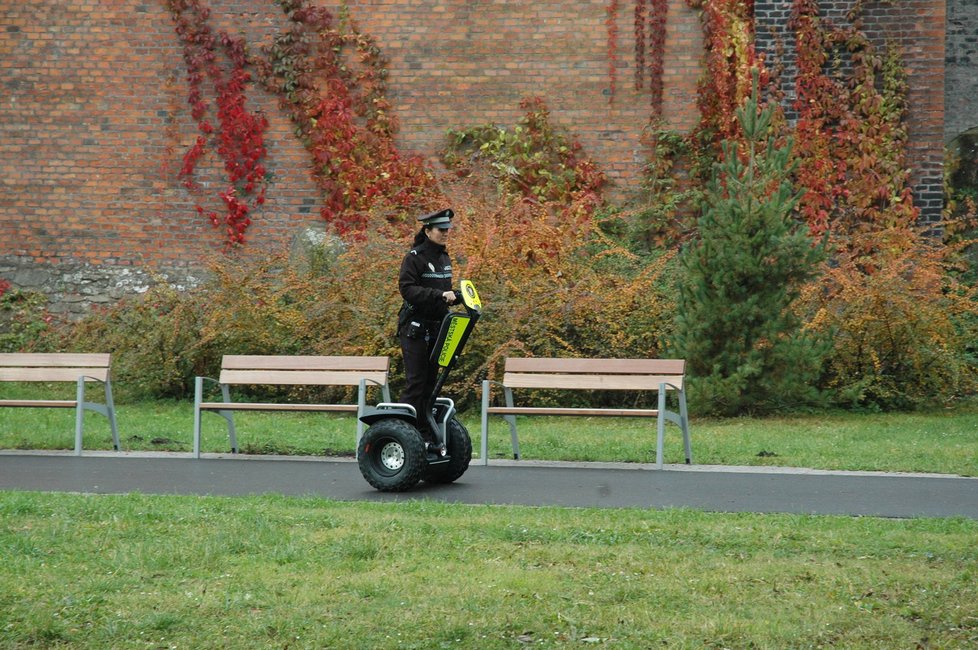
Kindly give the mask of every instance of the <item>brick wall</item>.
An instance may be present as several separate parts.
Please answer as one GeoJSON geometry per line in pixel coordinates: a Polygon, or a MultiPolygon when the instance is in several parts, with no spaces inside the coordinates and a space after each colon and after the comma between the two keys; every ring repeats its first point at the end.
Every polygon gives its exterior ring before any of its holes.
{"type": "MultiPolygon", "coordinates": [[[[187,107],[182,52],[163,0],[0,0],[0,273],[25,286],[30,278],[57,277],[61,268],[74,269],[60,276],[68,292],[78,269],[91,276],[143,267],[187,274],[221,249],[222,237],[193,212],[195,201],[175,178],[183,154],[197,134],[187,107]]],[[[624,193],[636,183],[645,155],[640,139],[649,117],[649,93],[633,90],[633,2],[544,0],[348,0],[350,14],[390,58],[390,95],[402,124],[400,145],[434,160],[447,130],[490,122],[510,125],[520,117],[519,99],[533,94],[547,100],[556,122],[578,135],[584,146],[624,193]],[[617,6],[616,93],[610,96],[608,7],[617,6]]],[[[911,74],[911,132],[919,201],[939,190],[943,100],[943,2],[936,0],[866,1],[880,34],[894,35],[905,43],[911,74]]],[[[249,231],[250,247],[274,248],[318,221],[319,195],[308,175],[308,158],[272,99],[253,87],[249,92],[250,107],[261,108],[270,119],[268,166],[274,178],[266,204],[249,231]]],[[[696,123],[695,94],[702,52],[699,16],[684,0],[670,0],[665,58],[663,116],[668,126],[685,131],[696,123]]],[[[212,27],[244,34],[252,46],[267,43],[286,21],[274,0],[212,0],[212,27]]],[[[213,153],[198,166],[210,205],[220,207],[215,195],[224,185],[213,153]]],[[[789,0],[756,0],[760,34],[766,25],[784,25],[778,13],[789,0]]],[[[840,16],[850,1],[827,1],[828,10],[840,16]]],[[[782,31],[768,29],[769,41],[782,31]]]]}
{"type": "MultiPolygon", "coordinates": [[[[888,40],[896,42],[902,49],[907,66],[909,89],[908,105],[909,157],[913,171],[914,202],[921,209],[921,219],[927,223],[940,220],[943,203],[943,178],[945,19],[945,0],[866,0],[863,4],[864,29],[873,42],[882,48],[888,40]]],[[[794,100],[794,37],[789,28],[792,0],[755,0],[755,12],[758,49],[770,59],[778,53],[785,69],[782,79],[786,107],[794,100]]],[[[839,26],[847,25],[846,17],[856,0],[822,0],[819,4],[823,21],[839,26]]]]}
{"type": "MultiPolygon", "coordinates": [[[[0,263],[36,265],[88,264],[101,267],[124,266],[175,268],[195,266],[222,246],[221,236],[193,213],[194,200],[175,178],[183,154],[197,134],[187,107],[182,51],[163,0],[0,0],[0,81],[3,91],[0,107],[0,263]]],[[[645,155],[639,140],[649,115],[649,97],[632,89],[633,37],[632,3],[622,3],[617,18],[617,93],[609,97],[607,2],[424,0],[351,0],[350,14],[390,58],[390,95],[401,121],[400,146],[434,159],[448,129],[490,122],[513,124],[521,115],[517,104],[524,96],[544,96],[556,122],[578,135],[587,150],[624,190],[637,179],[645,155]]],[[[249,92],[249,107],[261,107],[270,119],[268,166],[274,178],[266,204],[248,233],[253,247],[272,247],[317,220],[320,199],[308,175],[308,158],[272,99],[253,87],[249,92]]],[[[698,16],[683,0],[671,1],[666,56],[664,116],[669,125],[685,130],[696,122],[694,99],[701,49],[698,16]]],[[[252,47],[268,42],[286,20],[273,0],[212,0],[212,28],[245,34],[252,47]]],[[[222,187],[214,154],[197,166],[210,203],[217,209],[216,194],[222,187]]]]}

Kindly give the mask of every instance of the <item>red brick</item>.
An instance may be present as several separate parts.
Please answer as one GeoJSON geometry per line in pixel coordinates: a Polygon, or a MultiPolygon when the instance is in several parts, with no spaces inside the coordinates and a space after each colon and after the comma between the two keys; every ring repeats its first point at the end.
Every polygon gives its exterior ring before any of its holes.
{"type": "MultiPolygon", "coordinates": [[[[194,212],[196,200],[175,178],[185,152],[197,133],[188,109],[182,50],[164,3],[141,0],[38,0],[4,4],[4,29],[0,29],[0,74],[5,85],[0,110],[0,188],[0,255],[22,255],[41,261],[97,260],[106,264],[184,265],[201,260],[222,247],[221,233],[194,212]]],[[[640,138],[649,118],[649,95],[633,89],[633,16],[630,3],[618,3],[616,93],[609,103],[607,1],[506,0],[474,4],[471,0],[348,0],[350,14],[390,59],[389,94],[402,125],[398,140],[403,149],[433,160],[443,145],[446,130],[490,122],[513,124],[520,118],[519,99],[531,94],[545,98],[557,123],[578,135],[586,150],[623,189],[637,183],[645,156],[640,138]]],[[[276,247],[298,228],[317,219],[317,190],[310,178],[308,158],[273,98],[252,88],[248,106],[262,108],[270,119],[267,166],[274,176],[266,204],[248,234],[251,247],[276,247]]],[[[663,116],[668,126],[685,131],[697,122],[695,99],[702,45],[699,16],[684,0],[669,0],[663,116]]],[[[265,0],[212,0],[212,27],[244,34],[252,46],[268,41],[286,22],[276,3],[265,0]]],[[[216,193],[225,183],[220,163],[212,151],[199,165],[198,181],[209,184],[205,196],[207,208],[220,210],[216,193]]],[[[940,58],[941,49],[929,43],[932,18],[912,20],[903,28],[926,37],[917,41],[929,57],[940,58]]],[[[927,105],[928,115],[940,116],[939,96],[927,105]]]]}

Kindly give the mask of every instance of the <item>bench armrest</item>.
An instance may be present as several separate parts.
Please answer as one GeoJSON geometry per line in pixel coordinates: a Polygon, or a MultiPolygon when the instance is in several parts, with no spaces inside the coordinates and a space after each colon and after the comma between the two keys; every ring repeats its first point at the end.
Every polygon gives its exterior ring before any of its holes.
{"type": "Polygon", "coordinates": [[[505,389],[506,387],[504,383],[496,380],[485,379],[482,380],[482,384],[484,392],[488,394],[488,389],[490,385],[494,385],[505,389]]]}
{"type": "Polygon", "coordinates": [[[105,379],[86,375],[80,375],[77,380],[76,397],[76,422],[75,455],[80,456],[82,452],[82,442],[84,422],[83,411],[87,410],[96,412],[108,418],[113,438],[113,446],[116,451],[120,451],[120,442],[117,425],[110,377],[107,373],[105,379]],[[85,396],[87,380],[95,381],[103,385],[105,394],[105,404],[88,401],[85,396]]]}
{"type": "Polygon", "coordinates": [[[197,376],[196,379],[200,384],[201,388],[200,399],[203,400],[203,393],[205,385],[221,387],[223,386],[219,380],[210,377],[202,376],[197,376]]]}

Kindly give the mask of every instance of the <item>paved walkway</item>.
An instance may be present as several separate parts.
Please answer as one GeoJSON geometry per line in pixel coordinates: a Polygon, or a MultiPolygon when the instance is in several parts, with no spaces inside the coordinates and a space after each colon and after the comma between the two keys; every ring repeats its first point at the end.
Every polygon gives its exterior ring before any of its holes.
{"type": "Polygon", "coordinates": [[[490,461],[489,467],[474,465],[455,484],[439,486],[421,485],[405,494],[378,493],[366,483],[352,459],[210,455],[195,461],[186,454],[90,452],[79,458],[67,453],[0,451],[0,490],[55,491],[90,493],[121,493],[227,495],[265,494],[312,495],[338,500],[395,501],[422,499],[471,504],[507,504],[587,507],[690,508],[704,511],[860,515],[892,517],[964,517],[978,519],[978,479],[938,475],[843,472],[780,468],[667,465],[663,471],[637,464],[490,461]]]}

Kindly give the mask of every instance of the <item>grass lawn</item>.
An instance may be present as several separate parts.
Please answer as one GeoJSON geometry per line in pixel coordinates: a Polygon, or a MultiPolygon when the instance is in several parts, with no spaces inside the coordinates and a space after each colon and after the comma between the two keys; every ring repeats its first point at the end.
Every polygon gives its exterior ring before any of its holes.
{"type": "MultiPolygon", "coordinates": [[[[926,472],[978,476],[978,404],[966,404],[953,409],[936,409],[919,413],[863,414],[840,412],[765,418],[691,419],[694,462],[701,464],[736,465],[773,465],[827,469],[926,472]]],[[[655,422],[650,419],[624,418],[522,417],[518,419],[522,457],[529,459],[552,460],[654,462],[655,422]]],[[[330,414],[240,413],[235,414],[240,448],[246,453],[270,453],[304,455],[351,455],[354,451],[356,423],[354,417],[330,414]]],[[[117,404],[118,423],[123,450],[192,450],[192,402],[160,401],[117,404]]],[[[73,449],[74,413],[71,409],[5,409],[0,409],[0,449],[73,449]]],[[[212,413],[202,415],[202,451],[225,452],[229,449],[224,421],[212,413]]],[[[86,412],[84,449],[111,449],[111,436],[106,417],[86,412]]],[[[511,458],[509,428],[501,417],[490,418],[490,458],[511,458]]],[[[681,435],[675,425],[666,425],[666,463],[683,462],[681,435]]],[[[461,414],[472,437],[476,455],[479,449],[480,424],[477,410],[461,414]]],[[[41,397],[39,388],[0,385],[0,397],[13,396],[41,397]]]]}
{"type": "MultiPolygon", "coordinates": [[[[542,648],[978,648],[978,521],[959,519],[895,520],[845,517],[706,513],[678,510],[535,508],[431,503],[342,503],[316,498],[42,494],[0,491],[0,648],[542,648]]],[[[978,407],[926,413],[875,415],[836,413],[762,419],[692,420],[693,451],[696,463],[933,472],[978,476],[978,407]]],[[[525,418],[518,421],[524,458],[650,462],[653,458],[654,422],[612,418],[525,418]]],[[[355,434],[354,418],[319,414],[239,413],[239,444],[250,453],[352,454],[355,434]]],[[[192,404],[158,401],[117,405],[124,450],[191,450],[192,404]]],[[[74,412],[62,409],[0,409],[0,448],[72,449],[74,412]]],[[[108,422],[97,414],[86,414],[85,449],[111,449],[108,422]]],[[[226,431],[220,417],[204,415],[204,451],[227,451],[226,431]]],[[[491,421],[490,457],[509,457],[509,430],[500,418],[491,421]]],[[[682,447],[677,427],[668,426],[667,462],[680,462],[682,447]]],[[[478,449],[478,413],[463,414],[478,449]]]]}
{"type": "Polygon", "coordinates": [[[252,497],[247,498],[115,496],[0,493],[0,648],[591,648],[972,648],[978,645],[978,521],[924,520],[702,513],[686,511],[606,510],[452,505],[433,503],[340,503],[316,498],[252,497]]]}

